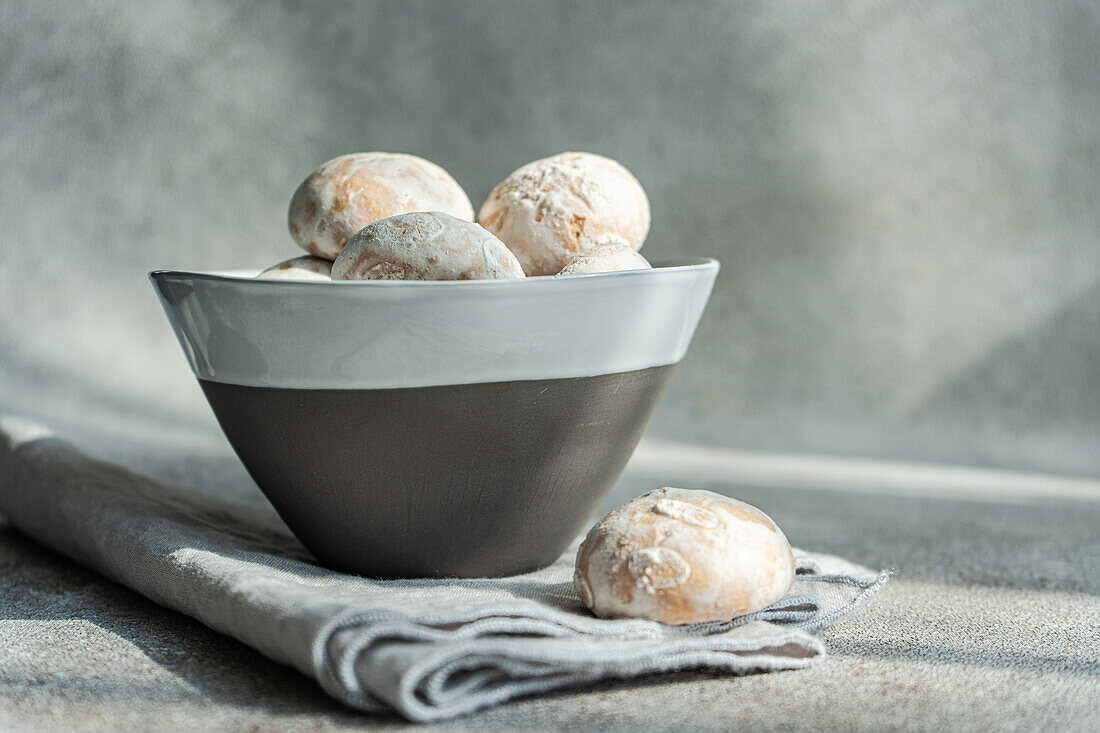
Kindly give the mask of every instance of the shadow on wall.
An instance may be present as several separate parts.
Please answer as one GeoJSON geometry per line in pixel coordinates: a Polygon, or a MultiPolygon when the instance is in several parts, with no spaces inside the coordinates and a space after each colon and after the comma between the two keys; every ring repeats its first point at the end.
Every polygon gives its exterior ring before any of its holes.
{"type": "MultiPolygon", "coordinates": [[[[877,408],[862,416],[853,408],[824,409],[808,391],[801,405],[790,405],[791,389],[778,389],[776,400],[783,405],[773,410],[751,402],[718,421],[707,415],[717,408],[711,403],[686,417],[677,413],[697,395],[683,396],[693,384],[674,380],[671,388],[679,397],[659,409],[650,432],[679,441],[687,436],[707,445],[736,446],[750,450],[772,450],[775,443],[792,452],[912,459],[937,463],[994,467],[1006,466],[1058,474],[1100,476],[1100,306],[1100,284],[1093,284],[1062,304],[1058,310],[1022,331],[994,342],[957,369],[944,373],[895,411],[877,408]]],[[[682,370],[695,368],[699,358],[690,353],[682,370]]],[[[835,358],[825,352],[816,357],[830,362],[835,358]]],[[[825,350],[844,347],[840,338],[825,350]]],[[[813,381],[802,388],[813,391],[813,381]]]]}
{"type": "Polygon", "coordinates": [[[303,176],[329,156],[361,149],[407,150],[437,161],[465,185],[475,206],[511,170],[532,159],[567,149],[587,149],[620,159],[645,183],[653,205],[653,228],[644,252],[655,260],[714,254],[725,266],[707,315],[653,425],[656,435],[714,445],[1004,465],[1100,475],[1096,313],[1100,212],[1092,201],[1099,161],[1100,87],[1094,81],[1100,12],[1068,4],[1019,3],[983,8],[954,0],[930,6],[632,2],[615,8],[592,4],[487,2],[450,8],[419,2],[331,3],[321,12],[305,3],[249,3],[201,10],[181,0],[150,5],[126,1],[104,8],[17,4],[0,12],[1,127],[12,130],[0,146],[0,241],[6,266],[0,269],[0,373],[16,375],[0,388],[5,406],[97,427],[111,400],[137,421],[145,411],[206,428],[213,424],[142,276],[158,266],[210,269],[263,266],[299,253],[284,227],[287,199],[303,176]]]}
{"type": "Polygon", "coordinates": [[[1025,464],[1070,473],[1096,473],[1100,448],[1100,372],[1100,283],[1093,285],[1040,324],[1030,327],[1027,332],[991,348],[983,357],[947,379],[915,408],[909,418],[931,432],[939,422],[958,440],[966,441],[951,458],[993,464],[1015,460],[1025,464]],[[1015,455],[996,452],[997,438],[1009,440],[1012,435],[1031,435],[1031,440],[1011,447],[1015,455]],[[973,405],[983,405],[979,412],[973,405]]]}
{"type": "MultiPolygon", "coordinates": [[[[30,360],[21,349],[0,345],[0,369],[4,373],[0,385],[0,415],[8,414],[36,420],[60,432],[70,432],[100,446],[108,446],[112,443],[142,445],[147,453],[175,445],[181,453],[201,447],[213,447],[225,444],[196,382],[190,377],[181,387],[191,387],[193,409],[179,409],[180,400],[158,401],[145,394],[135,394],[86,363],[30,360]]],[[[178,355],[177,362],[183,364],[183,355],[178,355]]],[[[180,372],[188,377],[185,365],[180,372]]]]}

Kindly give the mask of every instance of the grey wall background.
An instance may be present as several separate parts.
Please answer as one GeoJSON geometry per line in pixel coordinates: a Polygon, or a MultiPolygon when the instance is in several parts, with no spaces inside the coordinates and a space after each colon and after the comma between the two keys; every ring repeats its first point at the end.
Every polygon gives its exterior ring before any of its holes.
{"type": "Polygon", "coordinates": [[[376,149],[417,153],[442,164],[466,186],[476,206],[498,180],[525,161],[567,149],[592,150],[624,161],[648,188],[655,222],[644,252],[654,260],[710,253],[725,264],[714,300],[649,435],[743,449],[815,452],[994,465],[1100,475],[1100,13],[1094,3],[679,2],[578,3],[204,3],[172,0],[154,3],[3,3],[0,21],[0,407],[83,427],[120,415],[137,431],[165,422],[202,432],[213,424],[144,277],[147,270],[169,266],[202,269],[262,266],[296,253],[284,225],[285,206],[297,182],[318,163],[343,152],[376,149]]]}

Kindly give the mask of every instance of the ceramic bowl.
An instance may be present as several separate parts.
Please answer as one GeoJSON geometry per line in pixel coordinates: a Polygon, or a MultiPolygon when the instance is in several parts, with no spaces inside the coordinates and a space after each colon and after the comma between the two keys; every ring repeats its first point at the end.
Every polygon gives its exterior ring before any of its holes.
{"type": "Polygon", "coordinates": [[[528,571],[552,563],[581,529],[620,474],[692,336],[718,273],[718,262],[706,259],[636,271],[496,281],[374,282],[320,282],[252,279],[253,272],[213,273],[158,271],[149,274],[175,333],[221,427],[248,471],[296,536],[325,566],[373,577],[498,576],[528,571]]]}

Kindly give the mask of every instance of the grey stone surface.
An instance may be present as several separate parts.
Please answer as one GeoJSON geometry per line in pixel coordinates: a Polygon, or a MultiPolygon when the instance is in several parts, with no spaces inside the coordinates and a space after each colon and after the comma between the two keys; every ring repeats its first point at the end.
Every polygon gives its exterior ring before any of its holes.
{"type": "MultiPolygon", "coordinates": [[[[1100,500],[1069,501],[1041,494],[1012,503],[941,496],[934,499],[899,495],[885,485],[878,492],[761,488],[715,477],[706,486],[746,499],[771,513],[795,543],[897,570],[896,578],[878,598],[824,635],[832,656],[811,670],[736,678],[703,673],[669,675],[630,683],[612,683],[510,704],[428,729],[769,730],[1095,730],[1100,724],[1100,586],[1093,570],[1100,561],[1100,500]]],[[[164,610],[33,543],[7,525],[0,535],[0,729],[325,730],[404,727],[400,718],[358,715],[330,700],[310,680],[185,617],[164,610]]],[[[115,457],[194,487],[260,500],[222,445],[174,458],[138,445],[112,444],[115,457]]],[[[661,481],[638,461],[604,504],[607,508],[661,481]]]]}
{"type": "Polygon", "coordinates": [[[143,275],[149,269],[265,266],[296,252],[284,224],[286,203],[299,180],[322,160],[351,150],[382,149],[419,153],[450,169],[478,203],[498,180],[525,161],[572,147],[611,154],[632,168],[650,191],[655,225],[645,250],[654,260],[712,253],[725,264],[710,311],[653,427],[654,434],[725,446],[923,459],[1100,475],[1100,173],[1100,11],[1090,2],[727,2],[214,3],[166,2],[6,3],[0,6],[0,358],[0,404],[39,416],[61,405],[69,422],[92,422],[100,408],[161,403],[181,422],[210,423],[143,275]]]}

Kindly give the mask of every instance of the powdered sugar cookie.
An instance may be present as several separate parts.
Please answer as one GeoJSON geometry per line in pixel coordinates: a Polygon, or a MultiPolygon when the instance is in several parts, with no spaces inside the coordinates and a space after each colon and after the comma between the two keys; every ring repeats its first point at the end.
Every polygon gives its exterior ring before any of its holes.
{"type": "Polygon", "coordinates": [[[503,243],[479,225],[439,212],[418,212],[395,216],[375,222],[365,227],[354,236],[331,267],[333,280],[452,280],[524,278],[523,271],[514,255],[503,243]]]}
{"type": "Polygon", "coordinates": [[[675,624],[724,621],[760,610],[783,598],[794,581],[794,563],[791,549],[783,533],[767,515],[746,503],[711,492],[664,488],[643,495],[611,511],[593,527],[578,550],[573,583],[583,602],[598,616],[609,618],[634,617],[675,624]]]}
{"type": "Polygon", "coordinates": [[[259,273],[256,277],[266,279],[318,280],[331,281],[331,261],[321,258],[307,255],[290,259],[273,266],[259,273]]]}
{"type": "Polygon", "coordinates": [[[417,211],[441,211],[468,221],[473,221],[473,208],[465,192],[447,172],[433,163],[413,155],[371,152],[345,155],[326,162],[304,180],[293,195],[288,212],[288,226],[295,241],[313,255],[334,260],[351,237],[369,223],[399,214],[417,211]]]}
{"type": "Polygon", "coordinates": [[[573,256],[558,274],[563,275],[569,275],[619,271],[645,269],[651,269],[649,262],[638,252],[623,244],[615,242],[595,245],[573,256]]]}
{"type": "Polygon", "coordinates": [[[650,213],[648,200],[639,182],[625,167],[611,159],[590,153],[567,152],[532,162],[515,171],[495,187],[479,211],[478,222],[506,243],[515,254],[528,275],[551,275],[559,272],[572,256],[596,244],[621,241],[636,251],[641,248],[649,228],[650,213]]]}

